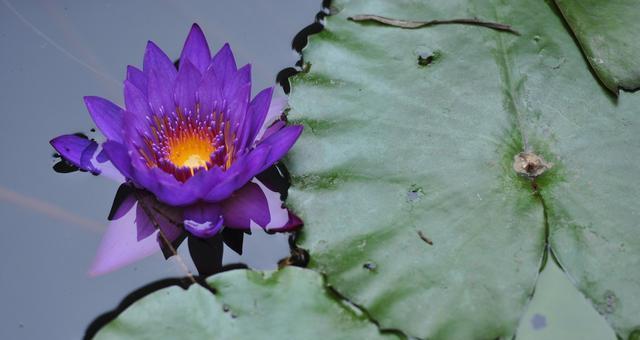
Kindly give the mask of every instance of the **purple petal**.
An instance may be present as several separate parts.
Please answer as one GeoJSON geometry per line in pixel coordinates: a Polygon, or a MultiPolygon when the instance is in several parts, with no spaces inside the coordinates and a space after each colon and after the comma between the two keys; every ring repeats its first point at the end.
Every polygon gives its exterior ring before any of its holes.
{"type": "Polygon", "coordinates": [[[111,162],[125,178],[132,179],[132,172],[131,159],[125,146],[119,143],[111,141],[108,141],[103,144],[104,151],[111,162]]]}
{"type": "MultiPolygon", "coordinates": [[[[241,130],[240,131],[244,136],[243,130],[249,127],[245,125],[247,118],[247,109],[249,104],[251,93],[251,82],[242,82],[237,78],[232,79],[234,80],[229,81],[224,85],[223,92],[223,96],[227,103],[228,103],[226,113],[233,127],[239,126],[241,130]]],[[[237,72],[239,73],[248,68],[249,64],[237,72]]],[[[237,137],[242,138],[242,135],[237,137]]]]}
{"type": "Polygon", "coordinates": [[[220,232],[223,226],[223,219],[221,216],[217,222],[211,222],[197,223],[191,220],[185,220],[184,225],[186,230],[193,235],[200,238],[210,238],[214,236],[220,232]]]}
{"type": "Polygon", "coordinates": [[[203,76],[197,92],[200,105],[200,112],[204,115],[209,115],[220,109],[223,101],[222,88],[222,83],[220,79],[213,68],[209,68],[203,76]]]}
{"type": "Polygon", "coordinates": [[[205,200],[213,202],[225,199],[234,191],[239,188],[255,176],[265,170],[283,157],[296,141],[303,129],[301,125],[293,125],[284,127],[270,136],[260,143],[257,147],[241,157],[227,170],[225,178],[205,196],[205,200]]]}
{"type": "Polygon", "coordinates": [[[247,132],[248,134],[244,145],[251,146],[257,135],[263,125],[269,111],[269,109],[273,92],[273,87],[271,87],[263,90],[256,95],[249,105],[247,112],[247,117],[250,124],[247,132]]]}
{"type": "Polygon", "coordinates": [[[195,111],[196,103],[196,92],[200,82],[201,75],[197,68],[187,59],[181,61],[180,68],[173,93],[176,106],[180,108],[183,112],[188,114],[191,110],[195,111]]]}
{"type": "MultiPolygon", "coordinates": [[[[237,89],[237,91],[229,101],[227,111],[229,120],[233,127],[240,126],[240,130],[244,126],[243,124],[246,118],[247,118],[246,114],[249,101],[251,93],[251,85],[252,84],[248,83],[237,89]]],[[[242,138],[244,136],[237,136],[238,138],[242,138]]]]}
{"type": "Polygon", "coordinates": [[[168,206],[161,203],[152,195],[144,194],[137,206],[137,214],[136,219],[137,235],[138,241],[151,236],[159,228],[163,234],[157,233],[157,240],[160,246],[167,243],[163,241],[163,235],[169,242],[173,242],[183,234],[183,229],[177,225],[181,220],[182,215],[180,210],[174,207],[168,206]]]}
{"type": "Polygon", "coordinates": [[[109,161],[108,157],[104,151],[105,150],[101,149],[95,158],[96,160],[97,161],[101,163],[107,162],[109,161]]]}
{"type": "Polygon", "coordinates": [[[227,198],[236,190],[241,187],[255,176],[265,170],[283,157],[286,153],[293,145],[302,131],[302,126],[298,125],[288,126],[278,131],[259,144],[256,148],[237,160],[224,174],[226,177],[222,178],[203,198],[209,202],[218,202],[227,198]]]}
{"type": "Polygon", "coordinates": [[[173,95],[174,81],[170,81],[166,75],[167,74],[162,74],[155,71],[151,71],[148,77],[148,98],[151,111],[156,114],[168,114],[174,111],[175,107],[173,95]]]}
{"type": "Polygon", "coordinates": [[[141,114],[139,113],[128,111],[124,111],[123,122],[125,140],[124,145],[128,146],[131,153],[132,158],[137,158],[142,157],[141,151],[146,151],[149,155],[149,146],[144,139],[153,136],[152,133],[150,121],[154,115],[141,114]]]}
{"type": "MultiPolygon", "coordinates": [[[[129,195],[124,198],[120,203],[119,201],[119,206],[117,207],[111,216],[109,216],[109,220],[116,220],[122,218],[125,214],[129,212],[134,205],[135,205],[137,201],[135,196],[133,193],[129,193],[129,195]]],[[[118,204],[116,203],[114,202],[114,204],[118,204]]]]}
{"type": "Polygon", "coordinates": [[[271,232],[286,232],[290,231],[295,230],[303,226],[303,221],[297,216],[285,207],[282,207],[282,210],[286,212],[287,215],[286,222],[281,224],[275,223],[270,227],[265,228],[271,232]]]}
{"type": "Polygon", "coordinates": [[[201,238],[209,238],[216,235],[222,228],[223,224],[223,219],[220,205],[200,202],[185,208],[183,212],[183,217],[185,229],[192,234],[201,238]]]}
{"type": "Polygon", "coordinates": [[[148,86],[147,88],[149,103],[153,112],[157,114],[164,110],[168,113],[174,111],[172,92],[177,75],[177,72],[173,64],[166,54],[153,43],[149,40],[145,53],[143,64],[143,71],[147,77],[148,81],[148,86]]]}
{"type": "Polygon", "coordinates": [[[50,143],[63,158],[82,170],[91,172],[95,175],[101,175],[109,178],[120,184],[124,179],[120,172],[103,156],[106,154],[103,149],[98,150],[98,144],[85,138],[75,135],[64,135],[51,140],[50,143]]]}
{"type": "Polygon", "coordinates": [[[259,132],[259,137],[256,138],[256,143],[260,143],[260,141],[267,139],[272,135],[277,132],[286,127],[286,122],[281,120],[278,120],[267,128],[265,130],[260,137],[260,133],[259,132]]]}
{"type": "Polygon", "coordinates": [[[126,80],[124,84],[124,99],[125,103],[126,111],[142,116],[148,116],[151,112],[147,99],[147,95],[144,93],[130,81],[126,80]]]}
{"type": "Polygon", "coordinates": [[[136,211],[136,216],[135,223],[137,232],[136,237],[137,241],[140,241],[152,235],[156,230],[154,225],[147,214],[145,212],[141,204],[137,204],[136,211]]]}
{"type": "MultiPolygon", "coordinates": [[[[153,229],[162,231],[156,233],[156,238],[158,243],[165,254],[165,259],[175,254],[169,247],[164,248],[168,242],[172,244],[184,235],[184,230],[177,224],[181,222],[182,211],[177,208],[160,203],[153,195],[146,194],[142,194],[138,205],[138,209],[137,223],[150,223],[153,229]]],[[[149,231],[145,231],[150,227],[148,226],[138,226],[139,238],[141,232],[143,235],[149,231]]]]}
{"type": "Polygon", "coordinates": [[[304,126],[298,125],[293,125],[289,126],[286,126],[260,142],[254,152],[263,147],[270,147],[270,152],[265,161],[264,167],[259,170],[261,172],[282,158],[291,148],[302,132],[304,126]]]}
{"type": "Polygon", "coordinates": [[[233,77],[237,71],[237,66],[232,52],[230,47],[228,43],[225,44],[216,54],[213,58],[210,66],[214,69],[216,74],[223,84],[233,79],[233,77]]]}
{"type": "Polygon", "coordinates": [[[207,187],[204,183],[207,178],[212,178],[212,181],[216,181],[215,173],[210,173],[202,171],[197,173],[186,182],[182,183],[176,180],[174,176],[156,167],[149,169],[138,160],[133,159],[133,166],[134,174],[133,176],[134,182],[139,186],[144,188],[153,193],[158,200],[171,206],[185,206],[190,205],[201,199],[204,191],[207,187]]]}
{"type": "Polygon", "coordinates": [[[97,142],[72,134],[70,135],[62,135],[51,140],[50,143],[59,154],[66,160],[75,166],[82,170],[89,171],[96,174],[100,174],[100,170],[95,167],[92,162],[93,157],[96,153],[98,146],[97,142]]]}
{"type": "Polygon", "coordinates": [[[133,66],[129,65],[127,68],[127,74],[126,79],[130,82],[136,87],[141,90],[146,97],[147,93],[147,77],[142,71],[137,68],[133,66]]]}
{"type": "Polygon", "coordinates": [[[264,229],[271,220],[269,207],[267,199],[261,187],[255,183],[249,182],[239,190],[233,193],[231,197],[222,202],[222,211],[224,219],[224,226],[237,229],[250,229],[251,221],[256,223],[264,229]]]}
{"type": "Polygon", "coordinates": [[[219,182],[224,175],[224,171],[218,167],[214,167],[206,171],[198,171],[195,175],[191,177],[185,182],[181,185],[183,186],[182,190],[189,191],[200,200],[204,197],[205,194],[209,191],[210,187],[210,183],[215,183],[219,182]]]}
{"type": "Polygon", "coordinates": [[[224,97],[228,99],[236,96],[239,91],[246,85],[251,83],[251,65],[247,64],[238,70],[231,78],[227,78],[224,84],[223,93],[224,97]]]}
{"type": "Polygon", "coordinates": [[[185,43],[180,58],[180,68],[182,68],[185,60],[188,60],[203,74],[211,62],[210,50],[206,39],[201,29],[197,24],[193,24],[185,43]]]}
{"type": "Polygon", "coordinates": [[[234,77],[238,79],[239,84],[251,82],[251,71],[252,69],[251,64],[246,64],[237,71],[234,77]]]}
{"type": "Polygon", "coordinates": [[[96,142],[92,143],[86,148],[82,152],[80,158],[80,168],[84,169],[88,169],[90,171],[95,174],[100,174],[100,170],[95,167],[92,162],[96,153],[98,146],[96,142]]]}
{"type": "Polygon", "coordinates": [[[254,150],[237,160],[216,182],[212,183],[207,187],[211,188],[208,193],[204,196],[205,201],[210,202],[218,202],[227,199],[236,190],[242,187],[253,178],[256,174],[260,173],[263,166],[270,152],[270,148],[267,146],[263,148],[254,150]]]}
{"type": "Polygon", "coordinates": [[[143,71],[147,77],[153,72],[155,72],[167,79],[172,84],[177,76],[177,72],[172,62],[166,54],[153,42],[149,41],[146,48],[143,63],[143,71]]]}
{"type": "Polygon", "coordinates": [[[105,99],[93,96],[86,96],[84,99],[85,104],[92,118],[96,125],[107,139],[122,143],[122,134],[123,111],[120,107],[105,99]]]}
{"type": "MultiPolygon", "coordinates": [[[[163,218],[160,218],[160,228],[168,241],[172,243],[176,240],[180,238],[184,233],[184,229],[173,223],[163,218]]],[[[157,234],[157,239],[158,243],[162,245],[165,242],[162,242],[160,234],[157,234]]],[[[175,220],[178,220],[177,216],[175,220]]]]}

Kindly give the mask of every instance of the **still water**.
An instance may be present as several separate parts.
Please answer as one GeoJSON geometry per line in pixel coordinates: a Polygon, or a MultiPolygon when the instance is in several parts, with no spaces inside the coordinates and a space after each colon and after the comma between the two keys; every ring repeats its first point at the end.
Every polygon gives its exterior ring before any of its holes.
{"type": "MultiPolygon", "coordinates": [[[[87,327],[96,317],[115,308],[122,299],[134,290],[157,280],[186,275],[174,260],[165,261],[161,253],[105,276],[90,278],[86,274],[107,224],[106,218],[118,187],[117,183],[85,173],[58,174],[53,171],[53,150],[47,141],[60,134],[78,132],[98,138],[81,98],[86,95],[99,95],[122,105],[122,82],[127,64],[141,66],[146,40],[153,40],[172,57],[177,57],[191,24],[196,22],[201,25],[214,51],[226,41],[231,44],[239,64],[252,63],[254,93],[273,84],[278,71],[295,63],[299,57],[291,49],[291,41],[296,32],[312,22],[321,5],[318,0],[170,1],[19,1],[1,0],[0,11],[1,116],[0,131],[0,214],[2,221],[0,268],[0,339],[77,339],[83,336],[87,327]]],[[[223,263],[242,262],[259,269],[274,268],[278,260],[288,255],[287,235],[271,235],[255,232],[244,240],[244,251],[241,257],[225,246],[223,263]]],[[[192,272],[196,272],[185,241],[179,251],[192,272]]]]}

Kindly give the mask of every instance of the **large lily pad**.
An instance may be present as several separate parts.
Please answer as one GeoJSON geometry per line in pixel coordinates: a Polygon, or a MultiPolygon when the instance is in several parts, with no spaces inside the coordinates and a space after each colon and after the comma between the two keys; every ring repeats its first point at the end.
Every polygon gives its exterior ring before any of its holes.
{"type": "Polygon", "coordinates": [[[637,33],[640,29],[640,2],[635,0],[617,0],[613,1],[601,0],[555,0],[555,1],[583,49],[589,62],[603,83],[611,90],[617,93],[619,88],[634,90],[640,88],[640,45],[637,38],[637,33]]]}
{"type": "Polygon", "coordinates": [[[322,277],[312,271],[291,267],[280,271],[267,273],[245,270],[236,270],[212,276],[206,282],[215,290],[215,294],[199,285],[192,285],[186,290],[179,287],[164,288],[141,299],[100,330],[95,339],[290,339],[396,339],[393,334],[384,335],[356,309],[335,298],[324,286],[322,277]]]}
{"type": "Polygon", "coordinates": [[[623,93],[617,101],[596,81],[553,4],[537,1],[421,1],[343,0],[333,2],[333,15],[327,18],[325,30],[311,37],[303,53],[306,71],[291,79],[290,119],[306,124],[305,131],[289,160],[294,180],[289,201],[306,222],[298,244],[311,253],[311,267],[326,274],[329,283],[348,298],[367,309],[383,328],[399,328],[410,335],[430,339],[490,339],[511,337],[531,295],[547,239],[579,289],[598,306],[621,337],[626,337],[640,322],[640,280],[640,228],[636,222],[640,184],[635,174],[640,170],[640,136],[638,132],[640,96],[623,93]],[[399,19],[422,20],[474,17],[514,25],[520,36],[476,26],[446,25],[412,30],[348,21],[349,15],[372,14],[399,19]],[[525,150],[542,156],[552,167],[534,180],[517,175],[513,168],[514,157],[525,150]]]}

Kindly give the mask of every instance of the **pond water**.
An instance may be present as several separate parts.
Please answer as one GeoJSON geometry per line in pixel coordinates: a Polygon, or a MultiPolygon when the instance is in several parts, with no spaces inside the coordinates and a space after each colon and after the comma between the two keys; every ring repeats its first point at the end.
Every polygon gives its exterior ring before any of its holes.
{"type": "MultiPolygon", "coordinates": [[[[273,85],[277,72],[295,63],[299,57],[291,49],[291,40],[297,32],[312,22],[321,5],[318,0],[238,1],[147,1],[127,2],[105,1],[2,1],[0,8],[0,48],[2,121],[0,125],[0,150],[2,157],[0,172],[0,212],[3,235],[0,242],[3,254],[0,258],[0,339],[75,339],[83,336],[88,325],[98,316],[113,309],[130,292],[160,279],[185,276],[185,272],[174,260],[166,261],[160,253],[113,273],[95,278],[88,277],[87,272],[107,224],[106,218],[118,187],[117,183],[85,173],[60,174],[53,171],[53,150],[48,143],[51,138],[64,133],[82,132],[91,137],[98,137],[82,101],[84,95],[99,95],[122,105],[122,82],[127,64],[140,66],[146,40],[153,40],[172,57],[177,57],[191,24],[197,22],[202,26],[213,50],[229,41],[240,65],[252,62],[254,91],[273,85]]],[[[275,268],[277,261],[288,254],[287,234],[271,235],[255,232],[244,240],[244,251],[241,257],[227,247],[224,251],[224,263],[242,262],[259,269],[275,268]]],[[[196,272],[185,242],[178,251],[192,272],[196,272]]]]}

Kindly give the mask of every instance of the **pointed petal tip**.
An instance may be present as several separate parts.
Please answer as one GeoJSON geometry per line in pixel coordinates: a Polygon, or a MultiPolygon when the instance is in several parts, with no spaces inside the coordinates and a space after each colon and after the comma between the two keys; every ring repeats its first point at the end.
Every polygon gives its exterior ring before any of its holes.
{"type": "Polygon", "coordinates": [[[287,209],[289,211],[290,223],[290,228],[298,228],[303,226],[304,224],[303,220],[299,217],[293,213],[292,214],[291,210],[287,209]]]}
{"type": "Polygon", "coordinates": [[[167,77],[166,81],[173,81],[177,73],[174,64],[164,51],[157,46],[154,42],[148,41],[145,51],[143,59],[143,72],[148,76],[153,69],[163,75],[163,77],[167,77]]]}
{"type": "Polygon", "coordinates": [[[57,144],[57,146],[62,146],[62,144],[69,140],[76,139],[73,137],[81,138],[76,135],[70,134],[64,134],[66,135],[61,135],[54,138],[50,140],[50,144],[55,148],[57,144]]]}
{"type": "Polygon", "coordinates": [[[198,23],[193,23],[190,30],[190,34],[192,33],[196,34],[197,33],[204,35],[202,30],[198,23]]]}
{"type": "Polygon", "coordinates": [[[207,68],[211,63],[211,52],[206,38],[203,31],[198,24],[194,23],[191,28],[184,43],[180,57],[181,61],[188,59],[201,73],[205,72],[207,68]]]}
{"type": "Polygon", "coordinates": [[[63,135],[52,138],[49,142],[49,144],[57,151],[56,145],[60,143],[60,138],[64,136],[65,135],[63,135]]]}
{"type": "Polygon", "coordinates": [[[274,226],[265,229],[269,232],[288,232],[296,230],[303,227],[304,223],[302,219],[295,214],[289,209],[284,206],[284,203],[281,208],[285,210],[288,216],[287,222],[283,225],[279,226],[274,226]]]}
{"type": "Polygon", "coordinates": [[[88,101],[89,102],[94,99],[98,97],[94,96],[83,96],[83,103],[84,101],[85,105],[88,105],[88,101]]]}
{"type": "Polygon", "coordinates": [[[153,42],[154,41],[148,40],[145,47],[144,57],[142,58],[146,58],[148,54],[152,53],[152,51],[159,50],[161,49],[153,42]]]}
{"type": "Polygon", "coordinates": [[[157,54],[162,55],[166,55],[162,49],[154,42],[150,40],[148,40],[147,43],[145,50],[145,56],[146,58],[148,54],[152,54],[156,55],[157,54]]]}
{"type": "Polygon", "coordinates": [[[304,126],[302,125],[289,125],[284,128],[285,129],[290,129],[292,137],[295,139],[293,140],[297,140],[303,131],[304,130],[304,126]],[[292,136],[295,135],[295,137],[292,136]]]}
{"type": "Polygon", "coordinates": [[[127,65],[126,70],[127,78],[127,80],[132,73],[142,72],[139,68],[133,65],[127,65]]]}
{"type": "Polygon", "coordinates": [[[83,101],[91,115],[93,107],[97,100],[98,101],[102,99],[102,98],[95,96],[84,96],[83,99],[83,101]]]}
{"type": "Polygon", "coordinates": [[[230,44],[231,43],[225,42],[218,52],[218,54],[222,53],[226,55],[231,55],[229,56],[234,57],[230,44]]]}

